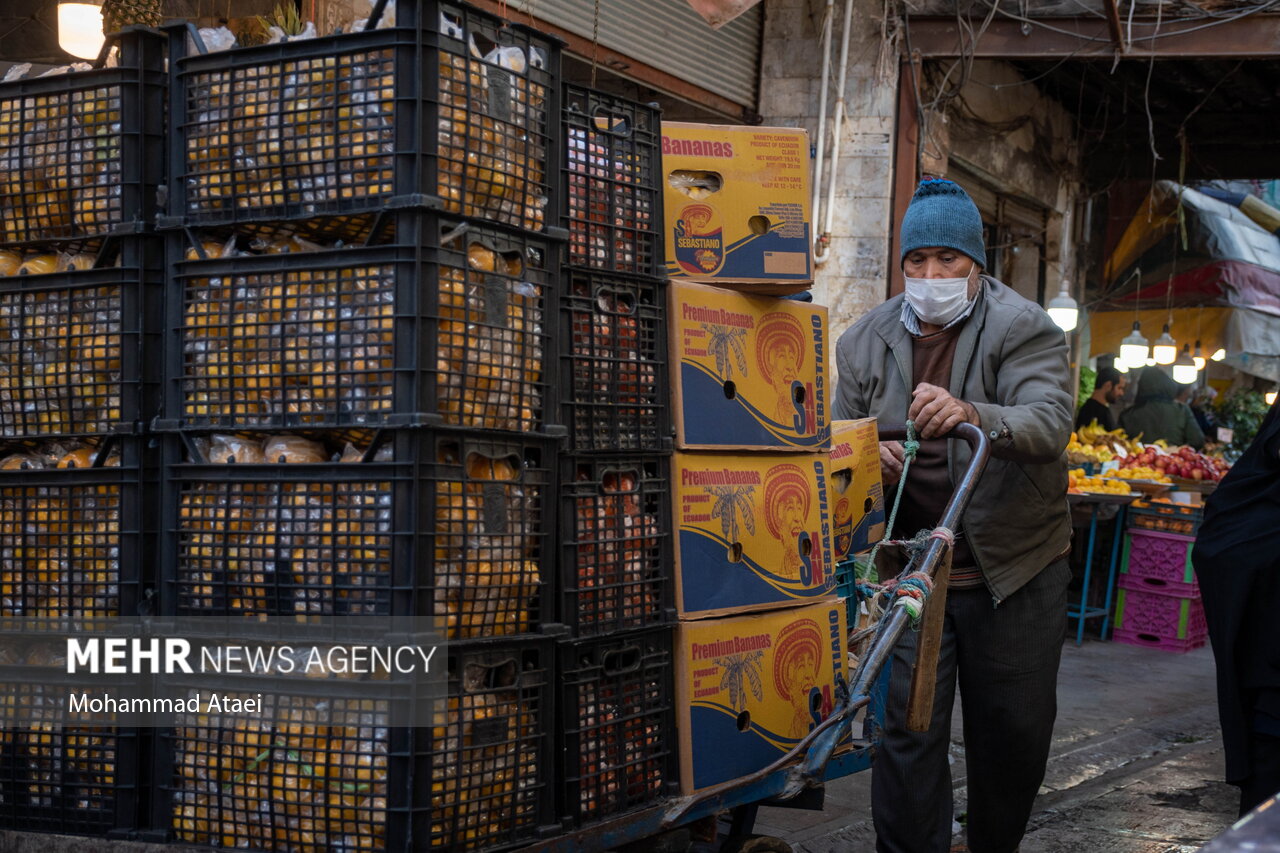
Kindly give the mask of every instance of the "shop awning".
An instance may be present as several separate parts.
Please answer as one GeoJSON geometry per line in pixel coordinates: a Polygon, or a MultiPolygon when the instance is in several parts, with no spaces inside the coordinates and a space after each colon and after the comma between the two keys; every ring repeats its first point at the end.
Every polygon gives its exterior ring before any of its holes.
{"type": "Polygon", "coordinates": [[[1280,239],[1267,225],[1280,226],[1280,213],[1254,196],[1207,184],[1202,189],[1165,181],[1158,181],[1135,215],[1105,266],[1104,277],[1109,287],[1094,307],[1105,310],[1128,307],[1155,308],[1168,304],[1177,307],[1227,305],[1280,316],[1280,239]]]}

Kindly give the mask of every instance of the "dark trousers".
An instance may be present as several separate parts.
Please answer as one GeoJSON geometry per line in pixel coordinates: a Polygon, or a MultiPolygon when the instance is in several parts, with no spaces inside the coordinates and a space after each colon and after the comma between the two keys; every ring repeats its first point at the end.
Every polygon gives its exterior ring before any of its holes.
{"type": "Polygon", "coordinates": [[[926,734],[906,730],[906,707],[918,634],[909,631],[895,651],[883,745],[873,760],[872,803],[878,853],[937,853],[950,850],[953,802],[948,754],[955,689],[959,683],[963,714],[968,796],[968,844],[973,853],[1014,853],[1020,842],[1045,770],[1056,712],[1056,683],[1066,625],[1067,587],[1071,573],[1065,560],[1056,561],[994,609],[987,589],[949,590],[931,726],[926,734]]]}
{"type": "Polygon", "coordinates": [[[1251,738],[1250,755],[1251,775],[1238,784],[1241,792],[1240,815],[1242,817],[1264,801],[1280,793],[1280,738],[1268,733],[1254,731],[1251,738]]]}

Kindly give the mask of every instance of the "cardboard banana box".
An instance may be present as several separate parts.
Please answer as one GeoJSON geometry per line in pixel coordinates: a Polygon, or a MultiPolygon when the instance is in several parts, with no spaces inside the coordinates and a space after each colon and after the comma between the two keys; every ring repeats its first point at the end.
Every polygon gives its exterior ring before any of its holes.
{"type": "Polygon", "coordinates": [[[834,710],[836,677],[847,678],[847,633],[844,601],[830,598],[810,605],[756,614],[682,623],[677,628],[677,726],[679,734],[682,790],[687,793],[758,771],[786,752],[834,710]]]}
{"type": "Polygon", "coordinates": [[[832,421],[832,438],[830,454],[830,474],[833,557],[838,562],[852,554],[865,551],[883,538],[886,520],[884,495],[881,477],[876,418],[832,421]]]}
{"type": "Polygon", "coordinates": [[[712,280],[761,293],[780,295],[804,291],[812,280],[809,140],[805,129],[773,127],[751,127],[662,122],[662,154],[666,232],[666,274],[671,279],[712,280]]]}
{"type": "Polygon", "coordinates": [[[673,456],[676,540],[677,604],[681,618],[702,618],[729,613],[801,604],[833,594],[836,581],[831,553],[827,453],[791,454],[780,453],[724,454],[676,452],[673,456]]]}
{"type": "Polygon", "coordinates": [[[689,449],[737,448],[742,449],[810,451],[827,449],[830,441],[828,312],[825,307],[788,300],[749,296],[719,288],[675,282],[670,286],[671,358],[674,388],[677,447],[689,449]]]}

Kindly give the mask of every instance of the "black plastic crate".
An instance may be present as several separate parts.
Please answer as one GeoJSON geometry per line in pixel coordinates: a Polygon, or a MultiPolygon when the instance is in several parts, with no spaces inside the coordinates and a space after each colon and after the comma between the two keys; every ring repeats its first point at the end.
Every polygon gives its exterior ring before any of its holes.
{"type": "Polygon", "coordinates": [[[132,232],[149,227],[156,213],[156,191],[163,174],[167,75],[164,66],[164,37],[145,30],[132,30],[112,38],[121,51],[117,67],[20,79],[0,84],[0,244],[100,237],[111,232],[132,232]]]}
{"type": "Polygon", "coordinates": [[[77,835],[126,837],[141,825],[143,788],[140,772],[147,735],[139,729],[100,725],[73,725],[68,700],[72,684],[82,686],[86,677],[67,676],[58,656],[64,649],[61,640],[57,647],[34,652],[21,661],[0,661],[0,828],[77,835]]]}
{"type": "Polygon", "coordinates": [[[361,461],[263,463],[245,454],[234,464],[181,461],[200,449],[168,437],[163,514],[161,612],[167,616],[238,616],[250,621],[278,615],[300,620],[328,615],[434,617],[451,640],[533,633],[553,616],[550,533],[554,528],[551,469],[554,446],[547,440],[504,438],[484,434],[422,429],[382,434],[361,461]]]}
{"type": "Polygon", "coordinates": [[[158,428],[247,428],[384,426],[434,422],[450,426],[523,432],[548,431],[546,413],[554,414],[552,390],[554,312],[557,298],[559,246],[552,241],[490,224],[425,213],[401,215],[395,225],[397,245],[199,260],[178,240],[171,251],[173,290],[168,310],[165,417],[158,428]]]}
{"type": "Polygon", "coordinates": [[[531,230],[542,231],[557,210],[550,171],[558,160],[555,148],[559,103],[560,45],[549,37],[460,3],[423,0],[398,5],[393,27],[203,54],[194,46],[191,29],[171,30],[171,111],[175,128],[171,146],[170,224],[200,225],[306,219],[319,216],[362,214],[409,204],[436,203],[451,213],[489,219],[531,230]]]}
{"type": "Polygon", "coordinates": [[[625,274],[662,275],[663,264],[663,199],[661,181],[661,112],[655,105],[647,106],[588,88],[566,83],[562,93],[563,155],[561,192],[565,225],[569,233],[569,264],[625,274]]]}
{"type": "Polygon", "coordinates": [[[154,553],[152,517],[157,474],[141,438],[115,437],[101,447],[93,463],[85,450],[73,452],[64,464],[96,465],[100,467],[23,468],[22,457],[31,455],[35,448],[9,444],[0,448],[0,536],[0,631],[60,631],[101,630],[123,619],[137,618],[145,584],[152,580],[154,553]]]}
{"type": "Polygon", "coordinates": [[[567,455],[561,457],[559,522],[560,530],[560,620],[576,636],[594,636],[674,621],[674,581],[670,471],[670,456],[621,456],[611,457],[567,455]]]}
{"type": "Polygon", "coordinates": [[[158,411],[163,284],[161,244],[154,238],[142,236],[109,240],[96,257],[97,268],[44,274],[0,277],[0,434],[0,438],[79,436],[139,431],[158,411]]]}
{"type": "MultiPolygon", "coordinates": [[[[273,686],[265,718],[233,717],[229,726],[207,716],[160,733],[156,772],[161,794],[156,798],[153,825],[168,828],[167,839],[192,844],[274,851],[381,850],[390,851],[495,849],[550,832],[554,813],[551,779],[554,664],[549,641],[531,641],[451,645],[448,649],[448,699],[439,700],[433,727],[389,727],[387,706],[369,697],[371,691],[328,679],[273,686]]],[[[165,675],[170,685],[185,683],[165,675]]]]}
{"type": "Polygon", "coordinates": [[[670,388],[668,368],[666,286],[662,280],[568,269],[564,277],[561,304],[561,419],[569,432],[570,447],[576,451],[630,452],[635,451],[663,451],[671,449],[670,388]]]}
{"type": "Polygon", "coordinates": [[[586,824],[642,806],[679,789],[674,710],[673,631],[670,627],[625,633],[601,639],[568,641],[560,644],[560,697],[558,702],[564,759],[561,809],[565,823],[586,824]]]}

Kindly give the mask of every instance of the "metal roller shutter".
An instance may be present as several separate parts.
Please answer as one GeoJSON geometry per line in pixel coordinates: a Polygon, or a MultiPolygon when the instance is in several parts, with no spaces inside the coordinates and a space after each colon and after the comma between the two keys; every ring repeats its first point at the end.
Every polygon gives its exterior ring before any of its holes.
{"type": "MultiPolygon", "coordinates": [[[[749,108],[755,109],[758,84],[762,4],[758,4],[718,30],[714,30],[683,0],[599,0],[599,44],[749,108]]],[[[588,39],[592,38],[597,0],[529,0],[524,7],[538,18],[588,39]]]]}

